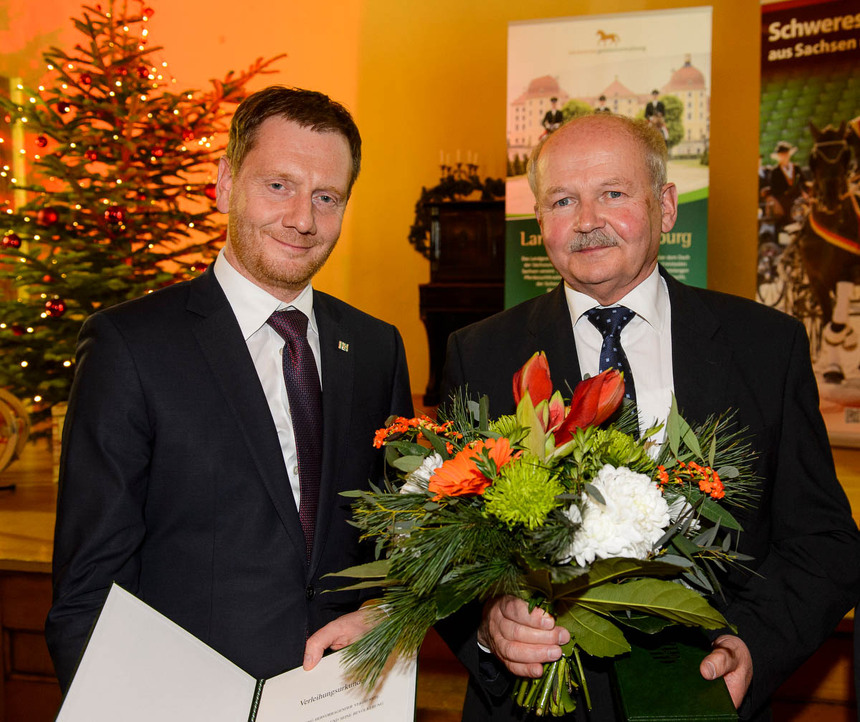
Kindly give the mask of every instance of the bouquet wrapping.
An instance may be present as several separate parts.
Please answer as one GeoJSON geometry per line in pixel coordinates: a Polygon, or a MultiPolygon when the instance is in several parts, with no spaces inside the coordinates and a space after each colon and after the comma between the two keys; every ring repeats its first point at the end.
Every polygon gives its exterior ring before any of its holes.
{"type": "Polygon", "coordinates": [[[614,369],[578,383],[568,404],[553,387],[545,354],[537,352],[512,379],[516,413],[489,420],[487,398],[476,401],[456,394],[439,418],[393,418],[377,432],[374,445],[385,448],[387,474],[381,485],[354,492],[353,519],[365,538],[375,540],[376,561],[338,573],[359,580],[348,588],[381,587],[376,626],[347,650],[346,659],[352,676],[372,686],[392,652],[416,653],[429,627],[471,603],[510,593],[548,611],[572,634],[561,659],[545,666],[542,678],[518,680],[513,693],[517,704],[540,715],[562,716],[576,708],[578,688],[590,708],[580,656],[613,657],[631,651],[625,629],[655,634],[670,624],[719,630],[730,625],[707,599],[719,591],[719,572],[747,559],[734,549],[740,526],[728,509],[752,503],[756,493],[749,447],[729,414],[712,418],[696,429],[684,422],[673,399],[662,444],[655,441],[660,425],[640,433],[635,407],[622,407],[623,376],[614,369]]]}

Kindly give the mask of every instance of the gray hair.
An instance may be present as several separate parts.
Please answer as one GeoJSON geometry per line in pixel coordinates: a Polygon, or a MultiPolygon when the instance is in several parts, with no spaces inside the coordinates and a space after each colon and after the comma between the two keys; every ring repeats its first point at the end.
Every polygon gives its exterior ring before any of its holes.
{"type": "Polygon", "coordinates": [[[544,137],[535,147],[530,156],[527,167],[527,174],[529,185],[536,198],[538,178],[537,165],[541,152],[548,141],[552,138],[566,132],[575,132],[575,126],[582,124],[611,124],[625,131],[641,147],[655,199],[659,200],[663,187],[667,181],[667,172],[668,150],[663,136],[650,122],[641,118],[632,118],[615,114],[596,113],[571,119],[551,134],[544,137]]]}

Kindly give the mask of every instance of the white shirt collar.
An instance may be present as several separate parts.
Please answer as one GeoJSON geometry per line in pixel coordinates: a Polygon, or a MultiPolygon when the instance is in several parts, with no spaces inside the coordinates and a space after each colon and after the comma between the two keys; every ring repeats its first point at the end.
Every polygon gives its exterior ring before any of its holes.
{"type": "Polygon", "coordinates": [[[222,249],[217,256],[214,266],[214,273],[230,304],[240,326],[245,341],[264,325],[273,312],[289,308],[297,308],[309,318],[309,332],[318,333],[313,312],[313,289],[309,283],[291,303],[284,303],[270,294],[238,272],[226,258],[222,249]]]}
{"type": "MultiPolygon", "coordinates": [[[[629,308],[658,331],[662,330],[669,316],[669,309],[668,290],[664,281],[660,275],[659,269],[656,265],[651,274],[614,305],[622,305],[629,308]]],[[[600,305],[596,300],[587,295],[573,289],[565,283],[564,290],[573,325],[575,325],[585,312],[600,305]]]]}

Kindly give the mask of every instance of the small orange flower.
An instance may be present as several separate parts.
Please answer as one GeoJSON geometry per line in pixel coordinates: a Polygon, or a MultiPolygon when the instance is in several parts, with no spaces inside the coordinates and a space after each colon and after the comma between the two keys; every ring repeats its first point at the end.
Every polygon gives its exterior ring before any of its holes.
{"type": "Polygon", "coordinates": [[[475,442],[462,450],[453,458],[446,461],[438,468],[430,479],[428,489],[435,493],[434,501],[447,496],[481,495],[492,483],[492,479],[485,475],[479,467],[479,463],[488,459],[493,463],[496,472],[515,457],[507,438],[480,440],[475,442]]]}

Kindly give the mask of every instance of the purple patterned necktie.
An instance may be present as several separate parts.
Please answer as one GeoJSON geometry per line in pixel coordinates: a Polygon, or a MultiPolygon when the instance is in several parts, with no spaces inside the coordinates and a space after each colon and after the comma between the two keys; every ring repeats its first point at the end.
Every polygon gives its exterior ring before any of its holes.
{"type": "Polygon", "coordinates": [[[604,308],[593,308],[586,312],[588,319],[600,332],[603,337],[603,344],[600,352],[599,371],[602,372],[610,368],[615,368],[624,373],[625,391],[625,398],[635,401],[636,397],[634,381],[628,360],[620,341],[621,331],[636,314],[624,305],[604,308]]]}
{"type": "Polygon", "coordinates": [[[286,341],[282,355],[283,370],[289,402],[289,406],[296,446],[300,492],[299,515],[305,538],[307,559],[311,556],[320,485],[322,461],[322,395],[319,377],[313,353],[307,339],[308,318],[298,309],[275,311],[266,322],[286,341]]]}

